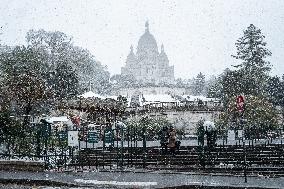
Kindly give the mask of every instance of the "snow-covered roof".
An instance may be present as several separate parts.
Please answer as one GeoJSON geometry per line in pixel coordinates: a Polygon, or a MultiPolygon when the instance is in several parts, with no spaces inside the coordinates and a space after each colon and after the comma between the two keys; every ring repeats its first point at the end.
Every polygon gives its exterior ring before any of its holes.
{"type": "Polygon", "coordinates": [[[117,100],[118,96],[113,95],[107,96],[109,95],[102,96],[104,95],[97,94],[91,91],[87,92],[83,94],[78,96],[78,97],[89,98],[93,98],[108,99],[112,99],[117,100]]]}
{"type": "Polygon", "coordinates": [[[105,98],[117,100],[118,96],[104,96],[106,97],[102,97],[105,98]]]}
{"type": "Polygon", "coordinates": [[[206,102],[207,100],[207,102],[212,101],[220,101],[220,99],[214,98],[208,98],[204,96],[198,96],[188,95],[184,95],[181,97],[188,101],[196,101],[201,100],[206,102]]]}
{"type": "Polygon", "coordinates": [[[178,101],[174,99],[174,98],[169,95],[165,94],[154,94],[156,95],[152,94],[154,95],[143,95],[143,97],[145,100],[145,102],[158,103],[163,103],[161,102],[165,103],[178,102],[178,101]]]}
{"type": "Polygon", "coordinates": [[[106,98],[102,96],[91,91],[90,91],[88,92],[87,92],[83,94],[78,96],[78,97],[89,98],[97,98],[95,97],[103,99],[106,98]]]}
{"type": "Polygon", "coordinates": [[[47,121],[52,123],[57,122],[66,122],[70,120],[66,117],[68,116],[60,116],[58,117],[52,117],[48,119],[47,120],[47,121]]]}

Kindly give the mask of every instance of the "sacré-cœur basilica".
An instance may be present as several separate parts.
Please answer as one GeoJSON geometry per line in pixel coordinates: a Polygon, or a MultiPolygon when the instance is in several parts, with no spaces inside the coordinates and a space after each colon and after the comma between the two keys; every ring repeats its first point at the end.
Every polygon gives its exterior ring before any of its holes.
{"type": "Polygon", "coordinates": [[[187,92],[185,88],[179,88],[175,87],[174,66],[169,64],[169,60],[167,55],[163,43],[161,46],[160,52],[159,52],[157,43],[154,37],[150,32],[148,20],[145,24],[145,31],[143,35],[139,39],[136,53],[135,54],[132,44],[129,53],[127,57],[125,66],[121,68],[121,75],[134,78],[139,84],[137,87],[121,88],[115,92],[117,96],[118,95],[131,96],[134,94],[175,94],[182,95],[187,92]]]}

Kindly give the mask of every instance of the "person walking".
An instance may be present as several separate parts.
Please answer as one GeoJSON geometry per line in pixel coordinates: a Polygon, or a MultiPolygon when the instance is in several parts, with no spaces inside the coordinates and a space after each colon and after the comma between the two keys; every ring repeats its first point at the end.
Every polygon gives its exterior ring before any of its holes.
{"type": "Polygon", "coordinates": [[[166,154],[168,150],[168,143],[169,137],[168,128],[165,126],[164,126],[161,131],[160,134],[160,142],[162,149],[163,154],[166,154]]]}
{"type": "Polygon", "coordinates": [[[168,146],[170,149],[170,153],[173,155],[175,155],[176,143],[176,132],[174,128],[172,126],[169,130],[169,142],[168,146]]]}

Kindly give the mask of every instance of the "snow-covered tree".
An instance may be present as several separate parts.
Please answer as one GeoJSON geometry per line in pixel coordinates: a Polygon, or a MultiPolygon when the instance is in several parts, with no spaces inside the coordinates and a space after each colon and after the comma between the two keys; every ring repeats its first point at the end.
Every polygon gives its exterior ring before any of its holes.
{"type": "Polygon", "coordinates": [[[221,83],[222,98],[225,104],[231,97],[235,97],[240,94],[258,96],[264,97],[267,96],[267,85],[269,77],[270,63],[265,59],[269,56],[271,56],[271,52],[266,48],[266,42],[264,42],[265,36],[261,32],[261,30],[256,28],[252,23],[244,32],[243,36],[237,40],[236,45],[237,51],[236,55],[231,55],[235,58],[243,62],[232,69],[226,69],[224,73],[220,77],[221,79],[219,83],[221,83]]]}
{"type": "Polygon", "coordinates": [[[53,76],[54,85],[52,86],[56,87],[54,89],[55,97],[59,99],[63,99],[66,98],[68,99],[78,95],[79,94],[78,87],[79,89],[78,82],[78,77],[77,75],[70,65],[69,65],[64,62],[63,62],[59,64],[58,63],[55,69],[54,78],[53,76]]]}
{"type": "Polygon", "coordinates": [[[152,140],[159,136],[159,132],[161,131],[162,127],[166,127],[168,128],[172,126],[172,125],[167,119],[163,118],[158,118],[140,117],[134,117],[127,120],[126,124],[130,129],[131,127],[131,132],[135,132],[136,133],[138,137],[142,138],[143,132],[143,128],[145,128],[146,136],[148,140],[152,140]]]}
{"type": "MultiPolygon", "coordinates": [[[[252,129],[256,132],[263,134],[267,133],[267,131],[277,128],[277,116],[275,106],[271,102],[275,101],[271,97],[274,89],[267,90],[269,85],[269,79],[270,63],[265,59],[272,54],[266,47],[266,43],[264,41],[264,35],[260,32],[262,31],[251,24],[244,32],[244,36],[237,40],[236,46],[237,50],[237,54],[232,56],[242,61],[243,62],[231,70],[226,70],[221,76],[221,94],[226,110],[221,116],[220,122],[219,126],[225,128],[232,123],[243,119],[247,120],[245,127],[246,132],[252,134],[252,129]],[[240,114],[236,108],[236,97],[239,95],[245,95],[245,109],[243,114],[240,114]]],[[[270,81],[274,83],[274,80],[270,81]]]]}
{"type": "Polygon", "coordinates": [[[277,76],[273,76],[275,77],[270,77],[268,81],[267,87],[266,89],[268,94],[267,95],[267,99],[272,103],[277,106],[280,106],[282,109],[282,116],[284,116],[284,92],[283,94],[284,88],[284,82],[283,78],[282,80],[277,76]]]}
{"type": "Polygon", "coordinates": [[[270,63],[265,59],[270,56],[271,56],[271,52],[266,48],[266,42],[264,41],[265,37],[261,32],[261,29],[256,28],[252,23],[244,32],[242,37],[238,39],[236,43],[237,53],[236,55],[231,55],[235,58],[242,61],[242,63],[236,66],[237,69],[235,74],[237,75],[236,79],[237,83],[236,84],[240,89],[240,93],[257,96],[261,95],[265,96],[266,93],[265,88],[268,79],[268,75],[270,70],[270,63]]]}
{"type": "Polygon", "coordinates": [[[47,71],[46,58],[46,54],[33,48],[30,46],[16,46],[11,52],[7,52],[3,53],[0,57],[1,67],[1,76],[3,79],[1,83],[1,90],[6,102],[6,107],[2,106],[2,108],[7,109],[14,108],[22,114],[28,115],[45,100],[48,98],[48,89],[45,80],[45,74],[47,71]]]}
{"type": "MultiPolygon", "coordinates": [[[[28,43],[37,48],[45,50],[48,52],[50,71],[51,73],[55,73],[62,63],[63,62],[71,69],[77,74],[78,80],[79,85],[78,85],[77,91],[82,92],[87,90],[91,87],[94,91],[95,88],[99,93],[106,93],[109,87],[109,81],[110,75],[106,67],[96,60],[94,56],[87,50],[77,46],[74,46],[72,42],[72,38],[61,32],[57,31],[53,32],[49,32],[42,30],[34,31],[36,30],[31,30],[27,33],[26,38],[28,43]]],[[[77,86],[76,84],[70,82],[69,86],[77,86]]]]}
{"type": "Polygon", "coordinates": [[[194,95],[203,95],[205,91],[204,92],[205,88],[205,75],[200,72],[196,77],[194,80],[192,88],[193,91],[192,91],[194,95]]]}
{"type": "Polygon", "coordinates": [[[266,136],[268,131],[270,131],[279,128],[278,122],[277,121],[278,117],[277,112],[275,108],[272,103],[268,102],[267,98],[258,97],[250,95],[247,95],[245,101],[245,110],[243,114],[244,115],[240,115],[236,105],[236,98],[232,97],[228,101],[226,111],[220,115],[220,119],[217,124],[219,128],[226,129],[234,122],[234,128],[238,128],[240,129],[244,127],[246,135],[253,137],[266,136]],[[246,119],[242,123],[240,122],[241,118],[246,119]]]}
{"type": "Polygon", "coordinates": [[[137,87],[138,86],[138,82],[134,77],[133,75],[125,75],[115,74],[117,75],[113,75],[110,79],[114,86],[114,87],[121,88],[137,87]]]}
{"type": "Polygon", "coordinates": [[[268,96],[269,101],[275,105],[282,106],[284,101],[284,96],[283,92],[284,88],[284,82],[280,80],[279,76],[269,77],[267,85],[266,90],[268,94],[267,98],[268,96]]]}

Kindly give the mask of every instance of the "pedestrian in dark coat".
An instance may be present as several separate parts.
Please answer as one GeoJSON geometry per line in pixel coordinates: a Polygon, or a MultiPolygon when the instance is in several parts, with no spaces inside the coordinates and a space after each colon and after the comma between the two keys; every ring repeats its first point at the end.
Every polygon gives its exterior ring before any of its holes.
{"type": "Polygon", "coordinates": [[[176,132],[174,128],[170,128],[169,131],[169,142],[168,146],[170,149],[171,154],[174,155],[175,155],[176,141],[176,132]]]}
{"type": "Polygon", "coordinates": [[[164,126],[160,132],[160,143],[162,148],[162,152],[165,154],[166,154],[168,149],[169,137],[168,129],[165,125],[165,128],[164,126]]]}

